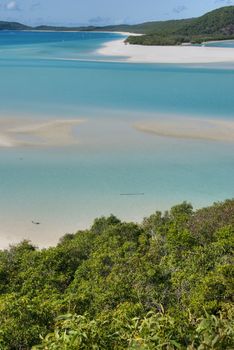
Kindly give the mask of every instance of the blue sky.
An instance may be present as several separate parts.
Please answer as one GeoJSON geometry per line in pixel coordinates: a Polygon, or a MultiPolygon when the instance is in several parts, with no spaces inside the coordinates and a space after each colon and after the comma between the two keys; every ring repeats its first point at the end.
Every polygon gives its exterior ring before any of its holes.
{"type": "Polygon", "coordinates": [[[234,0],[0,0],[0,20],[12,20],[34,25],[42,24],[91,25],[100,25],[126,23],[137,23],[150,20],[160,20],[186,18],[198,16],[212,9],[228,5],[234,5],[234,0]]]}

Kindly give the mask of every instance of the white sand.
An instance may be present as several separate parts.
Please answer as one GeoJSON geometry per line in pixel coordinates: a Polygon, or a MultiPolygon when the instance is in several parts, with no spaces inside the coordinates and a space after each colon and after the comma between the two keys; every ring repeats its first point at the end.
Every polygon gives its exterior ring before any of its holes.
{"type": "Polygon", "coordinates": [[[80,124],[85,121],[79,119],[69,120],[53,120],[48,121],[28,120],[20,119],[16,120],[12,119],[7,120],[5,119],[0,119],[0,147],[34,147],[51,146],[56,147],[70,145],[75,145],[79,143],[79,141],[76,136],[74,132],[74,127],[80,124]]]}
{"type": "Polygon", "coordinates": [[[207,140],[211,141],[215,141],[234,142],[234,121],[221,120],[209,119],[200,119],[180,117],[171,117],[166,116],[162,117],[158,117],[156,120],[150,121],[137,122],[133,127],[139,131],[153,134],[157,136],[169,137],[187,139],[207,140]]]}
{"type": "MultiPolygon", "coordinates": [[[[123,32],[120,31],[116,32],[111,32],[115,34],[120,34],[126,37],[131,36],[142,36],[143,34],[128,32],[123,32]]],[[[111,33],[109,32],[104,32],[107,33],[111,33]]]]}
{"type": "Polygon", "coordinates": [[[203,47],[187,46],[149,46],[135,45],[125,44],[123,39],[119,40],[115,40],[107,43],[101,48],[97,52],[98,54],[106,56],[115,56],[121,58],[125,57],[126,62],[139,63],[187,63],[215,63],[234,62],[234,49],[230,48],[203,47]]]}

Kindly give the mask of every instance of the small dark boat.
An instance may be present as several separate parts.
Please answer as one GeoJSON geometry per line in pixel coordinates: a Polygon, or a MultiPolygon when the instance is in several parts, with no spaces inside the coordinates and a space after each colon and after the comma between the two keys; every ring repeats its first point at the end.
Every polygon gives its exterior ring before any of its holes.
{"type": "Polygon", "coordinates": [[[32,221],[32,224],[36,225],[40,225],[42,223],[38,222],[32,221]]]}

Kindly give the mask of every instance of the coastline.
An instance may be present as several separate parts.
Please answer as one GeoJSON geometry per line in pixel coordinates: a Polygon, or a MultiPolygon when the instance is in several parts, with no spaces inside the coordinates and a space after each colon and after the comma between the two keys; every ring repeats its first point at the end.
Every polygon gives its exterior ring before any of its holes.
{"type": "MultiPolygon", "coordinates": [[[[199,138],[197,129],[188,135],[186,130],[181,130],[180,126],[186,127],[184,121],[175,125],[170,122],[150,126],[151,116],[143,117],[136,125],[134,115],[140,104],[129,104],[132,115],[126,129],[121,126],[115,130],[115,125],[105,125],[105,121],[100,123],[101,113],[96,115],[96,105],[101,109],[105,101],[94,98],[94,93],[102,95],[111,102],[107,106],[115,111],[115,118],[120,124],[122,111],[118,110],[119,106],[125,107],[124,100],[134,101],[143,97],[143,105],[150,102],[148,90],[145,98],[143,89],[138,89],[139,85],[151,89],[155,84],[156,74],[151,79],[152,68],[146,76],[150,78],[151,88],[143,76],[134,74],[134,80],[131,82],[132,66],[124,65],[122,72],[109,65],[107,73],[102,75],[102,66],[97,65],[97,73],[90,67],[80,84],[73,83],[73,78],[78,80],[74,70],[64,70],[64,74],[54,74],[55,70],[42,68],[44,76],[35,85],[31,83],[34,75],[27,77],[22,68],[17,76],[19,83],[15,80],[15,71],[10,64],[6,69],[4,64],[1,72],[7,72],[3,76],[7,84],[5,88],[6,92],[11,91],[10,99],[13,106],[17,105],[18,97],[25,96],[25,102],[30,102],[34,110],[43,114],[35,117],[29,105],[30,117],[17,115],[25,108],[17,108],[14,123],[9,123],[9,118],[4,112],[1,127],[2,148],[1,170],[2,192],[1,222],[2,242],[6,244],[24,239],[30,239],[40,246],[55,244],[58,238],[67,232],[74,232],[82,227],[87,228],[94,218],[113,213],[123,220],[142,220],[141,215],[148,216],[156,209],[163,210],[186,199],[191,199],[197,205],[201,206],[219,199],[227,198],[233,181],[232,168],[228,166],[228,159],[232,165],[233,155],[229,156],[229,149],[233,150],[233,145],[207,142],[207,135],[210,142],[210,131],[205,130],[202,141],[192,141],[199,138]],[[125,88],[116,90],[120,93],[117,99],[112,99],[112,90],[109,81],[125,88]],[[79,106],[80,101],[93,108],[94,119],[79,106]],[[144,192],[146,196],[138,197],[120,196],[120,193],[136,192],[144,192]],[[79,118],[87,118],[88,122],[80,125],[78,120],[65,119],[70,115],[76,117],[76,108],[79,118]],[[85,87],[87,90],[81,99],[69,94],[85,87]],[[66,145],[78,145],[67,152],[66,145]],[[45,104],[44,108],[38,109],[38,101],[45,104]],[[53,96],[56,96],[57,106],[53,107],[53,96]],[[154,135],[147,135],[149,125],[154,135]],[[42,223],[37,226],[32,224],[32,220],[42,223]],[[133,129],[134,124],[143,130],[133,129]],[[25,84],[24,95],[20,89],[25,84]],[[100,85],[100,76],[104,83],[100,85]],[[50,113],[56,114],[50,119],[50,113]],[[131,80],[128,87],[126,80],[131,80]],[[214,162],[209,161],[214,156],[214,162]],[[64,117],[62,121],[56,119],[64,117]]],[[[165,88],[166,103],[174,91],[170,85],[176,79],[171,75],[165,88]]],[[[189,84],[194,82],[186,78],[181,95],[185,101],[189,84]]],[[[217,108],[223,104],[217,94],[211,95],[207,85],[205,97],[209,102],[209,95],[218,100],[217,108]]],[[[218,92],[229,84],[219,80],[212,80],[213,85],[217,82],[218,92]]],[[[231,100],[233,94],[224,88],[223,94],[231,100]]],[[[3,107],[6,111],[9,104],[2,93],[3,107]]],[[[166,75],[157,84],[159,90],[164,88],[163,84],[166,75]]],[[[105,116],[110,124],[113,120],[107,112],[105,116]]],[[[158,98],[157,89],[152,98],[158,98]]],[[[204,82],[206,78],[199,81],[200,85],[204,82]]],[[[122,42],[127,34],[123,33],[122,42]]],[[[35,77],[41,72],[36,70],[35,77]]],[[[198,94],[202,94],[201,90],[197,89],[198,94]]]]}
{"type": "Polygon", "coordinates": [[[101,48],[97,50],[97,54],[104,56],[111,57],[115,56],[117,60],[121,58],[121,60],[130,63],[156,63],[179,64],[226,63],[230,63],[234,62],[234,49],[226,48],[221,48],[202,46],[201,47],[195,46],[151,46],[135,45],[125,44],[123,40],[115,40],[105,43],[101,48]]]}

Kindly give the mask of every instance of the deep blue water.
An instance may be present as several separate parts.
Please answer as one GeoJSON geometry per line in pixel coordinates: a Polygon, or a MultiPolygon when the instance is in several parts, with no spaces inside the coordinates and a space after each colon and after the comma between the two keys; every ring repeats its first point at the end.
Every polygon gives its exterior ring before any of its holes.
{"type": "Polygon", "coordinates": [[[234,120],[234,69],[224,65],[210,66],[135,64],[114,61],[114,57],[108,59],[99,55],[96,50],[107,41],[121,38],[120,34],[96,33],[62,33],[0,32],[0,120],[28,118],[42,120],[81,118],[86,120],[85,124],[77,127],[77,135],[80,143],[77,147],[43,148],[0,148],[0,229],[2,233],[2,242],[16,241],[23,238],[30,238],[38,244],[52,244],[63,234],[88,225],[97,216],[113,213],[124,219],[140,220],[158,209],[164,210],[175,204],[184,200],[190,201],[197,207],[210,204],[214,201],[234,197],[234,143],[168,138],[142,133],[134,129],[134,122],[157,118],[158,114],[175,118],[181,115],[201,119],[208,118],[234,120]],[[125,197],[119,195],[125,193],[143,192],[145,196],[125,197]],[[39,227],[32,227],[33,219],[43,222],[39,227]]]}
{"type": "Polygon", "coordinates": [[[71,42],[75,42],[81,47],[90,47],[89,41],[93,42],[92,43],[92,48],[94,42],[106,41],[121,37],[119,34],[112,33],[96,32],[97,33],[91,32],[45,32],[29,32],[7,31],[0,31],[0,40],[1,46],[30,45],[46,44],[49,43],[55,44],[71,42]]]}

